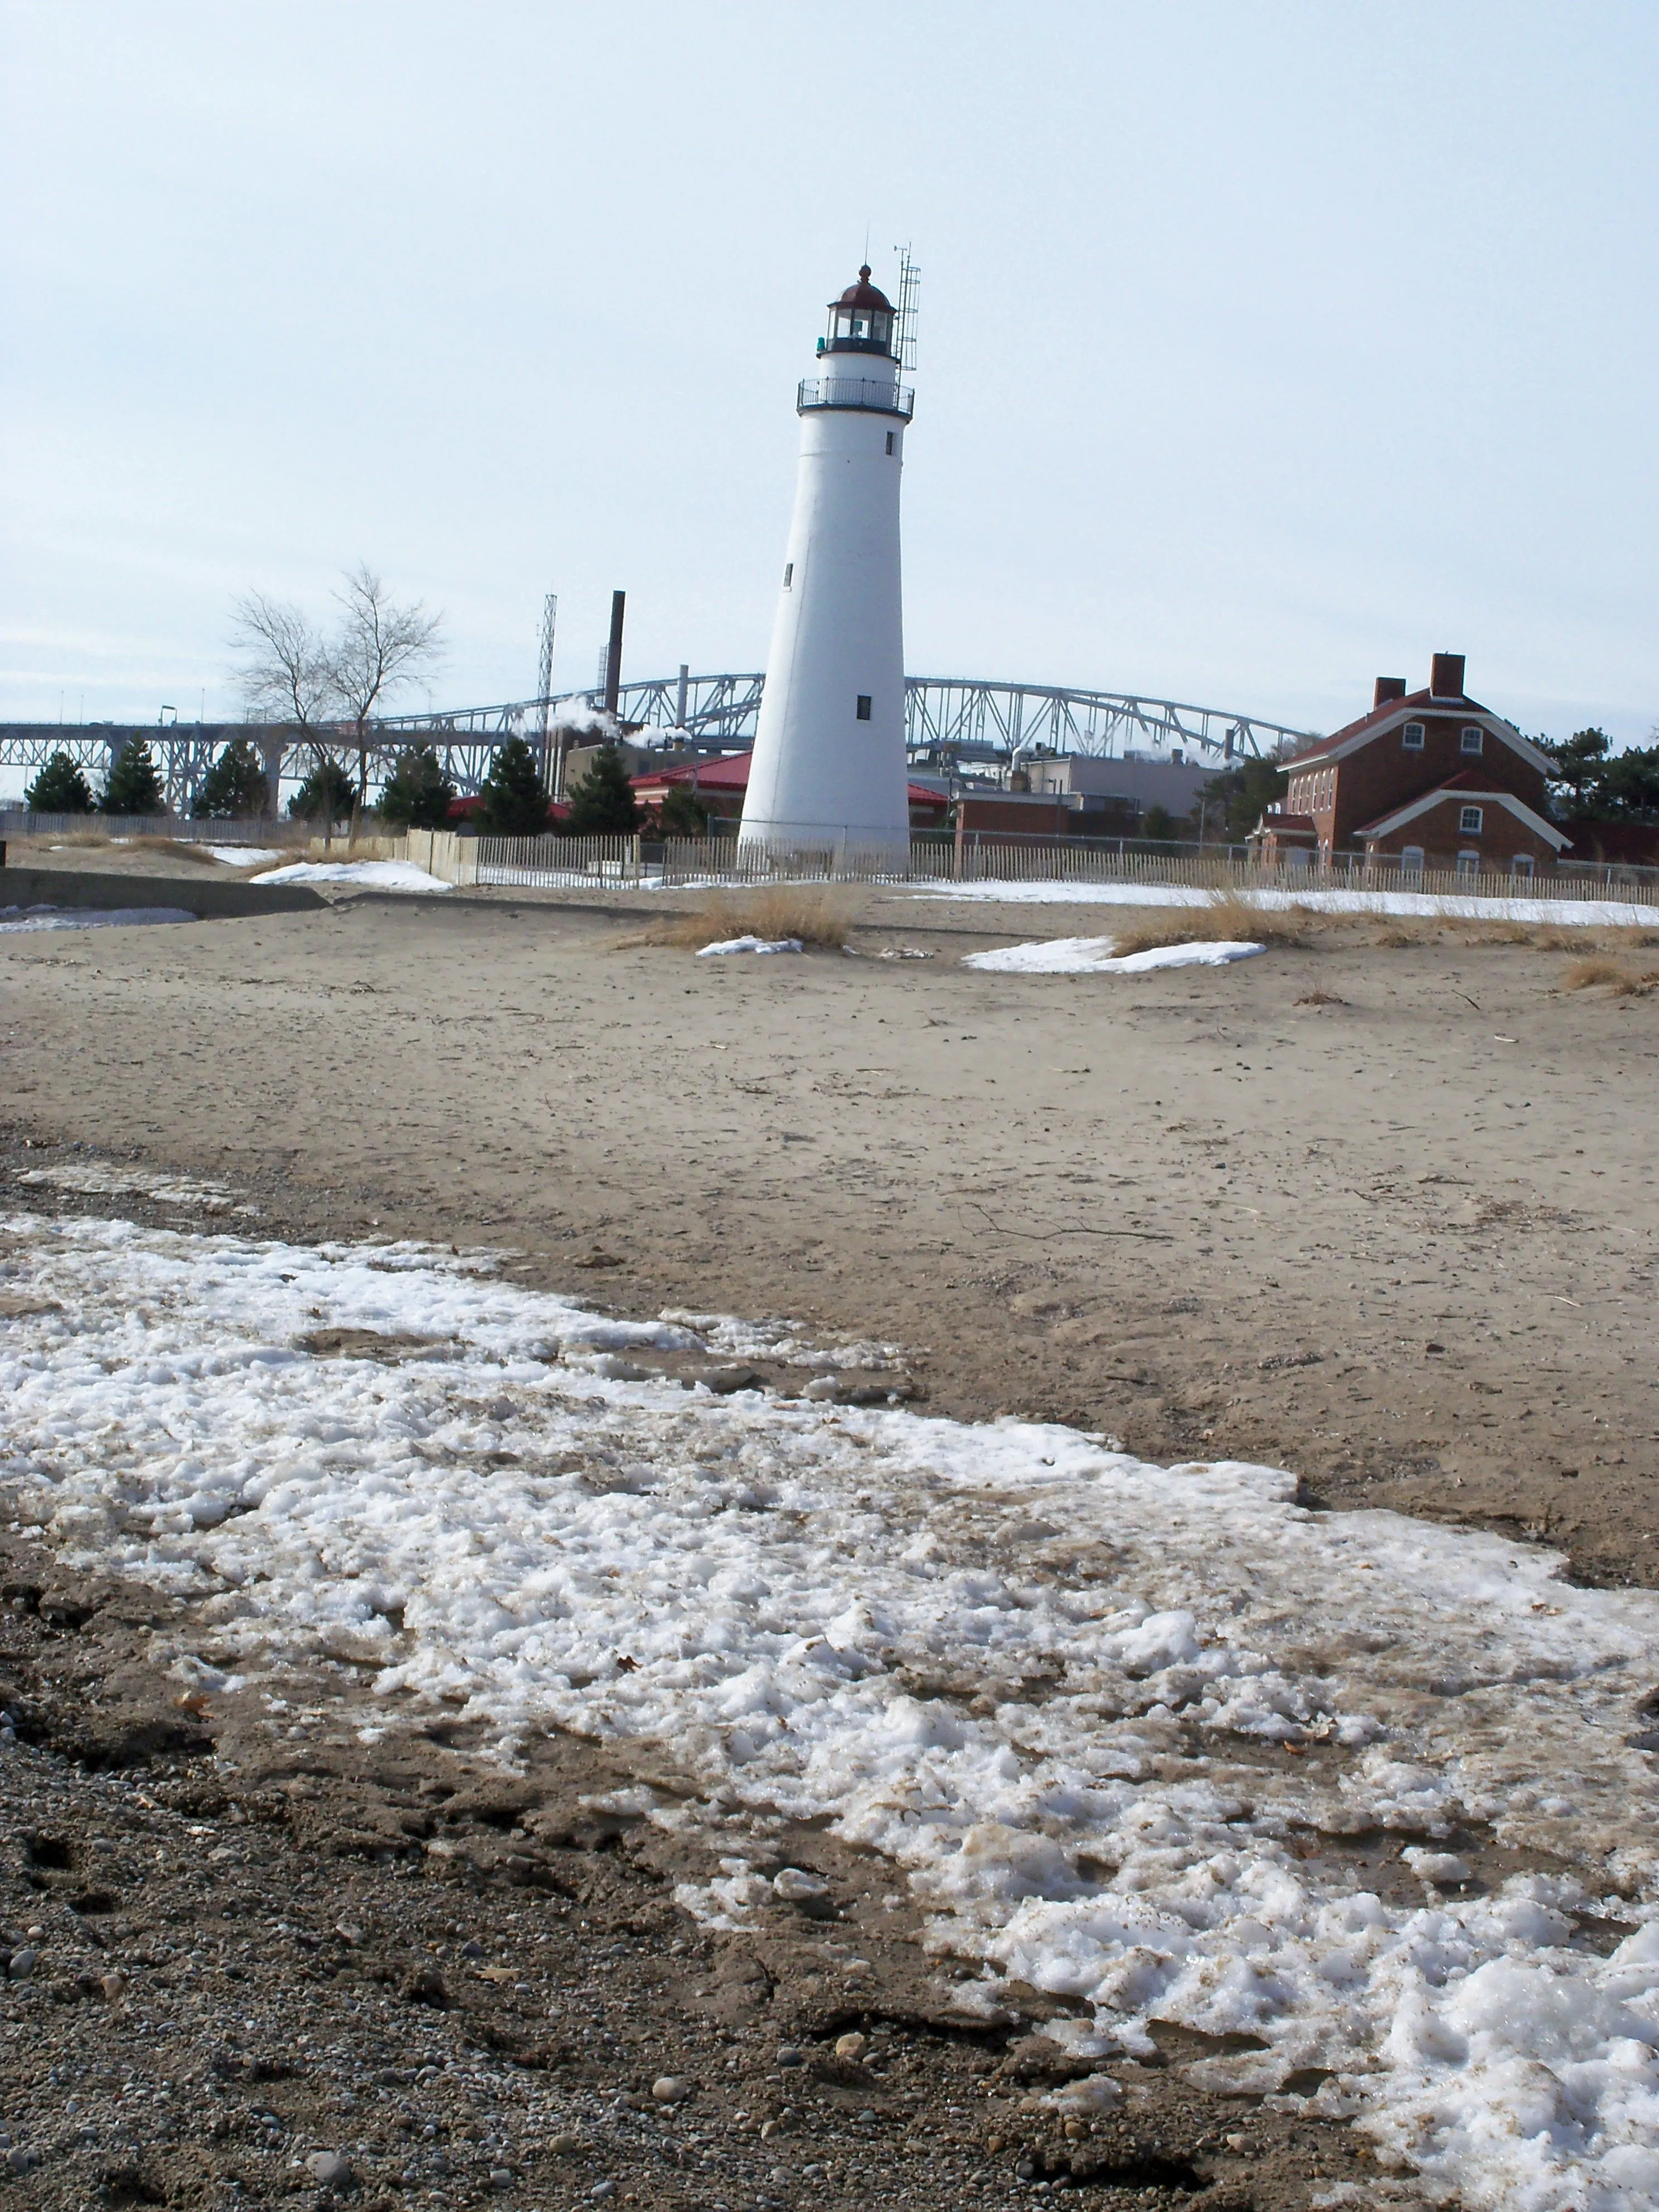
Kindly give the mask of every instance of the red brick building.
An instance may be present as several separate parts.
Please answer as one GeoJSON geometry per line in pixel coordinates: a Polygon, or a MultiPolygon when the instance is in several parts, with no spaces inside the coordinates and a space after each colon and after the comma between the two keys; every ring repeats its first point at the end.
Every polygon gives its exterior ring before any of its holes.
{"type": "MultiPolygon", "coordinates": [[[[710,817],[737,820],[742,814],[752,756],[745,752],[662,769],[630,778],[631,787],[641,806],[657,808],[671,789],[690,791],[701,800],[710,817]]],[[[943,824],[948,810],[947,799],[923,786],[908,786],[911,830],[936,829],[943,824]]]]}
{"type": "Polygon", "coordinates": [[[1429,688],[1408,695],[1404,678],[1378,678],[1371,711],[1287,763],[1290,784],[1282,808],[1264,814],[1253,839],[1264,859],[1328,860],[1335,854],[1362,852],[1369,858],[1397,860],[1406,872],[1425,868],[1528,875],[1552,865],[1572,839],[1547,815],[1546,786],[1549,761],[1511,724],[1465,694],[1463,655],[1434,654],[1429,688]]]}

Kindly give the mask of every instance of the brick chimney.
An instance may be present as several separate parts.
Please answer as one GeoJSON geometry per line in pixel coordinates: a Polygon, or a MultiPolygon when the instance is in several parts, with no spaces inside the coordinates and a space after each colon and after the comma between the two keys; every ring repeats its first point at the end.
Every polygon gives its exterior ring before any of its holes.
{"type": "Polygon", "coordinates": [[[1374,710],[1389,702],[1403,699],[1407,695],[1407,679],[1395,677],[1378,677],[1375,682],[1374,710]]]}
{"type": "Polygon", "coordinates": [[[1465,655],[1438,652],[1432,656],[1430,692],[1434,697],[1451,699],[1463,696],[1465,655]]]}

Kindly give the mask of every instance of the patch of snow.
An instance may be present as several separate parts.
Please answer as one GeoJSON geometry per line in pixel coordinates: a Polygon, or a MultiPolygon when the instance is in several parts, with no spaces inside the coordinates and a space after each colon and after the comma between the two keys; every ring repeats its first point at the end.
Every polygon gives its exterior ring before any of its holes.
{"type": "Polygon", "coordinates": [[[19,1171],[15,1180],[27,1186],[53,1188],[88,1194],[142,1194],[164,1203],[199,1205],[207,1211],[223,1211],[232,1206],[234,1192],[222,1183],[154,1172],[135,1164],[87,1158],[19,1171]]]}
{"type": "Polygon", "coordinates": [[[779,1360],[797,1366],[818,1370],[852,1369],[871,1371],[896,1371],[905,1364],[901,1346],[856,1339],[826,1346],[805,1334],[800,1322],[779,1317],[753,1321],[726,1316],[672,1308],[662,1310],[663,1322],[695,1331],[709,1349],[734,1360],[779,1360]]]}
{"type": "Polygon", "coordinates": [[[27,909],[14,908],[0,908],[0,934],[191,922],[198,919],[192,912],[179,908],[149,907],[111,909],[31,908],[27,909]]]}
{"type": "Polygon", "coordinates": [[[791,938],[768,941],[754,935],[744,935],[732,939],[713,943],[700,949],[696,957],[702,957],[751,953],[760,955],[800,953],[803,950],[802,941],[791,938]]]}
{"type": "Polygon", "coordinates": [[[269,866],[281,861],[283,856],[282,848],[270,848],[250,846],[207,846],[206,849],[216,860],[232,866],[269,866]]]}
{"type": "Polygon", "coordinates": [[[252,880],[266,884],[338,882],[386,890],[426,894],[448,891],[452,886],[409,862],[392,860],[362,860],[337,862],[301,862],[264,871],[252,880]]]}
{"type": "Polygon", "coordinates": [[[1224,940],[1195,942],[1149,949],[1120,957],[1114,957],[1112,939],[1073,938],[1000,948],[963,957],[963,965],[990,972],[1037,974],[1137,974],[1167,969],[1229,964],[1264,952],[1264,946],[1258,943],[1224,940]]]}
{"type": "Polygon", "coordinates": [[[380,1662],[376,1688],[477,1723],[505,1757],[550,1726],[670,1751],[703,1798],[654,1796],[653,1820],[699,1830],[716,1795],[726,1859],[683,1900],[718,1925],[762,1927],[785,1905],[743,1851],[743,1818],[815,1820],[892,1864],[927,1912],[934,1951],[969,1968],[959,2000],[994,2008],[1006,1977],[1051,1991],[1085,2014],[1091,2060],[1152,2051],[1150,2022],[1256,2037],[1267,2048],[1198,2062],[1237,2094],[1277,2094],[1304,2067],[1328,2073],[1312,2109],[1351,2112],[1388,2154],[1478,2212],[1648,2212],[1659,2172],[1659,1780],[1633,1720],[1659,1666],[1659,1597],[1564,1584],[1556,1554],[1379,1512],[1305,1512],[1285,1472],[1235,1462],[1153,1467],[1066,1429],[699,1393],[605,1370],[605,1352],[701,1340],[675,1322],[621,1323],[409,1245],[311,1248],[18,1214],[0,1221],[0,1286],[33,1305],[0,1336],[1,1482],[17,1516],[78,1565],[116,1569],[177,1592],[231,1674],[339,1647],[380,1662]],[[319,1325],[377,1331],[418,1347],[394,1364],[301,1349],[319,1325]],[[1463,1885],[1454,1864],[1485,1835],[1553,1869],[1463,1885]],[[1623,1923],[1610,1956],[1574,1941],[1581,1916],[1623,1923]],[[1378,1881],[1378,1836],[1424,1849],[1378,1881]]]}
{"type": "MultiPolygon", "coordinates": [[[[1659,927],[1659,906],[1629,904],[1619,901],[1563,898],[1439,896],[1397,890],[1241,890],[1244,903],[1273,912],[1299,908],[1334,913],[1371,914],[1434,919],[1488,920],[1542,925],[1659,927]]],[[[920,900],[990,901],[1000,903],[1099,904],[1173,908],[1209,905],[1212,895],[1206,889],[1123,883],[978,881],[914,888],[911,895],[920,900]]]]}

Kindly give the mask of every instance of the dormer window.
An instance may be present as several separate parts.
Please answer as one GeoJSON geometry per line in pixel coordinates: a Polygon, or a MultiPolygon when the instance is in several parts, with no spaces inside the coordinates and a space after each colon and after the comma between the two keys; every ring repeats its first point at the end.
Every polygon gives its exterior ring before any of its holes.
{"type": "Polygon", "coordinates": [[[1480,726],[1468,726],[1462,728],[1460,742],[1462,754],[1478,756],[1482,752],[1483,740],[1483,731],[1480,726]]]}
{"type": "Polygon", "coordinates": [[[1403,726],[1402,738],[1403,749],[1410,750],[1422,750],[1425,746],[1425,726],[1420,722],[1408,722],[1403,726]]]}

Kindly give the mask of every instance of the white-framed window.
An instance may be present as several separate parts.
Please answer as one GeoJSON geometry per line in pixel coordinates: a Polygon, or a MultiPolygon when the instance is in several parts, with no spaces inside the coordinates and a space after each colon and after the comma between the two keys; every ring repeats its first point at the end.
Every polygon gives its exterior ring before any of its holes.
{"type": "Polygon", "coordinates": [[[1510,872],[1513,876],[1519,878],[1532,878],[1534,870],[1534,860],[1533,854],[1516,854],[1512,858],[1510,872]]]}
{"type": "Polygon", "coordinates": [[[1425,851],[1422,847],[1408,846],[1402,849],[1401,856],[1401,865],[1402,875],[1422,876],[1425,866],[1425,851]]]}
{"type": "Polygon", "coordinates": [[[1404,726],[1402,732],[1402,745],[1405,750],[1423,750],[1425,742],[1425,726],[1419,722],[1408,722],[1404,726]]]}
{"type": "Polygon", "coordinates": [[[1461,730],[1460,746],[1462,754],[1477,756],[1481,755],[1483,744],[1483,731],[1479,726],[1466,726],[1461,730]]]}
{"type": "Polygon", "coordinates": [[[1480,854],[1472,850],[1460,850],[1456,861],[1456,872],[1461,876],[1471,876],[1478,874],[1480,866],[1480,854]]]}
{"type": "Polygon", "coordinates": [[[1482,832],[1483,820],[1483,810],[1480,805],[1466,805],[1460,808],[1459,823],[1460,835],[1478,836],[1482,832]]]}

